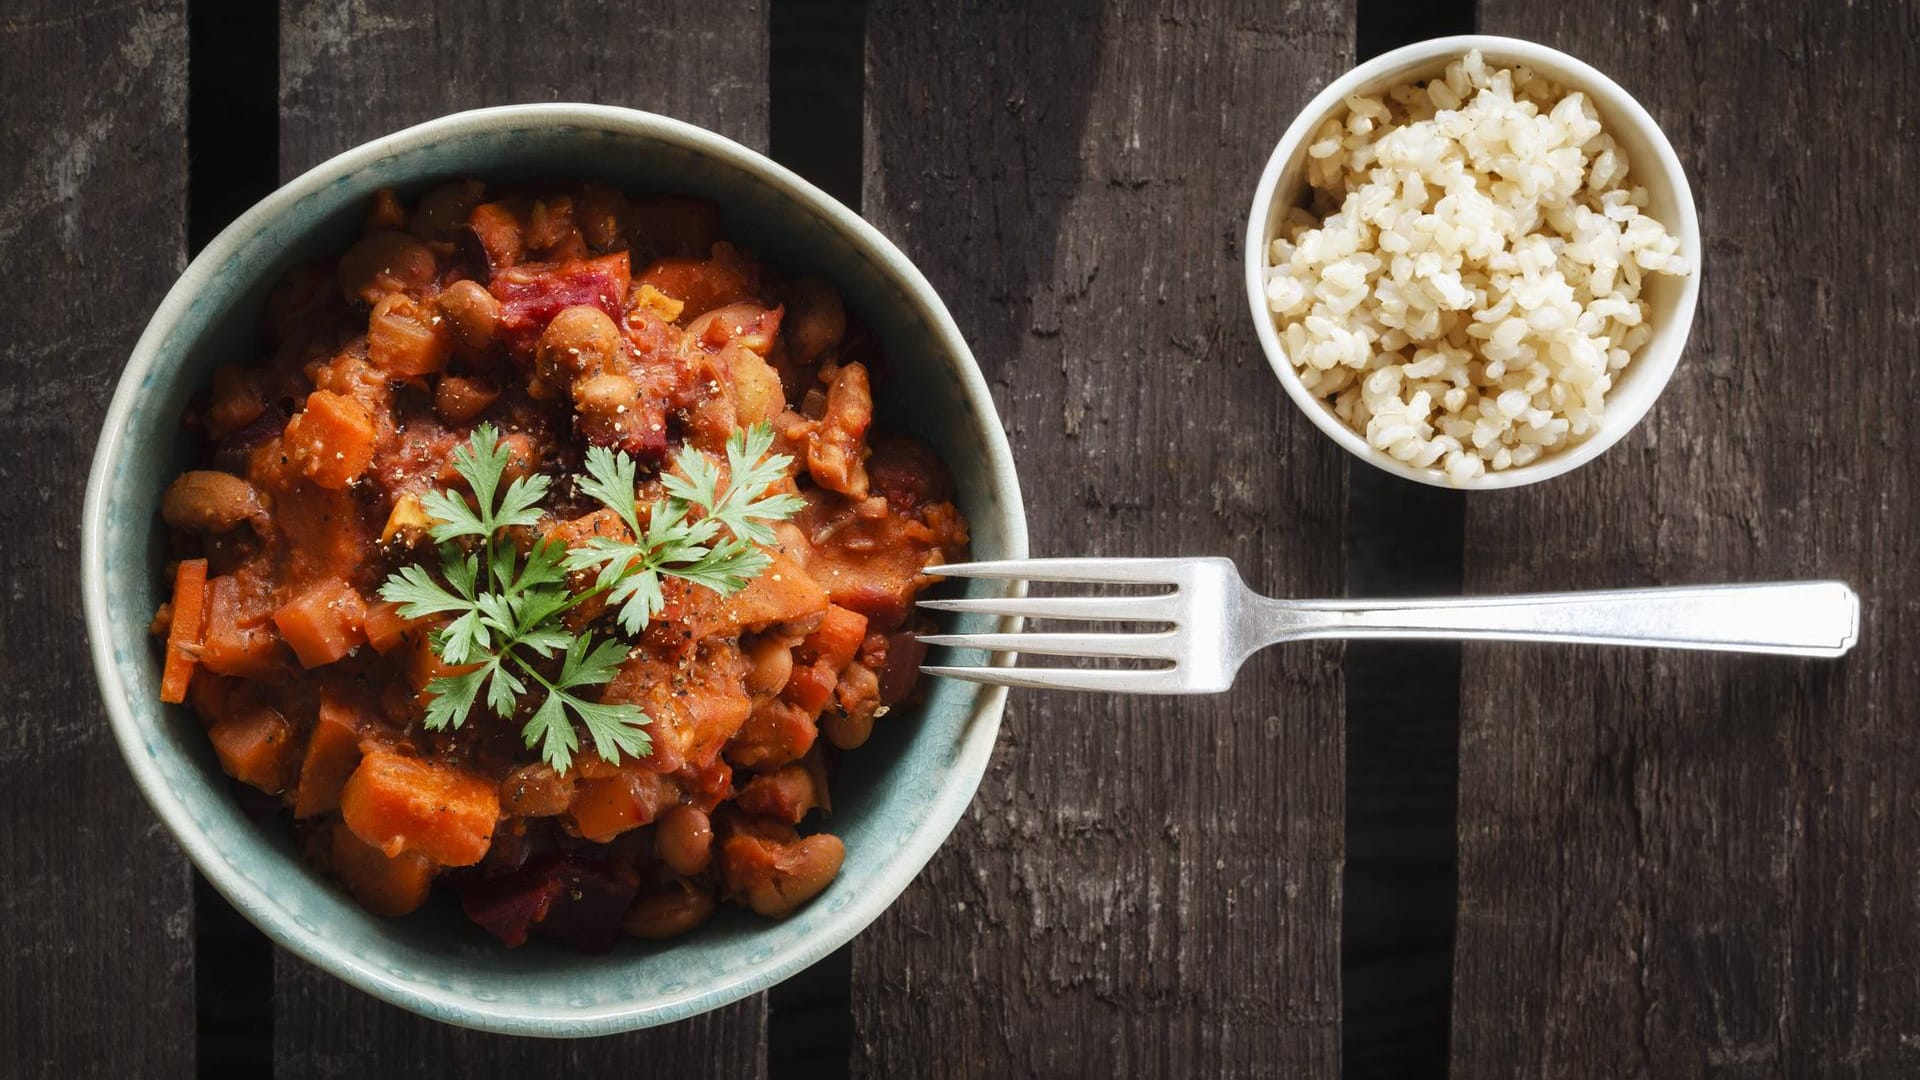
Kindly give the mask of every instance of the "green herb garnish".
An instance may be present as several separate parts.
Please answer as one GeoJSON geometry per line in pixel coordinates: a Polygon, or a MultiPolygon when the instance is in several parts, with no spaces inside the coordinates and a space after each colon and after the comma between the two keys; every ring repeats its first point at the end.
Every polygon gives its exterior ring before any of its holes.
{"type": "Polygon", "coordinates": [[[786,455],[765,456],[774,438],[770,425],[763,422],[748,431],[736,431],[726,445],[731,480],[722,492],[719,468],[703,454],[682,452],[675,461],[683,476],[662,476],[670,497],[655,502],[644,528],[635,515],[635,467],[631,459],[598,446],[588,450],[588,477],[578,479],[578,488],[619,514],[635,539],[629,542],[596,536],[567,553],[565,566],[569,571],[601,568],[595,586],[609,591],[608,602],[619,605],[619,626],[629,634],[638,634],[665,605],[659,577],[675,576],[727,596],[738,591],[767,568],[771,558],[758,545],[774,542],[770,522],[787,519],[804,504],[797,495],[785,494],[762,498],[770,485],[782,478],[792,459],[786,455]],[[704,513],[698,520],[689,520],[695,506],[704,513]]]}
{"type": "Polygon", "coordinates": [[[609,762],[649,752],[648,716],[634,704],[590,701],[576,691],[610,682],[627,656],[628,645],[614,636],[595,644],[592,633],[574,634],[562,622],[563,614],[605,592],[622,632],[637,636],[664,607],[661,576],[678,577],[724,596],[738,592],[770,565],[771,523],[789,517],[804,504],[795,494],[765,495],[792,464],[788,455],[768,455],[774,435],[765,422],[728,438],[728,482],[706,455],[683,449],[674,460],[680,474],[662,477],[669,496],[652,502],[643,524],[636,503],[638,467],[630,456],[594,446],[587,455],[588,476],[575,478],[577,489],[615,512],[633,535],[628,541],[598,536],[570,551],[558,539],[538,539],[523,558],[505,530],[537,525],[550,480],[542,474],[517,478],[502,491],[499,484],[511,455],[491,425],[482,423],[452,457],[455,468],[471,487],[473,503],[455,491],[434,491],[421,499],[441,561],[438,580],[424,564],[411,564],[388,578],[379,591],[408,620],[448,614],[456,616],[432,635],[431,646],[442,662],[471,670],[430,680],[424,725],[431,730],[461,727],[481,697],[500,718],[511,718],[532,685],[545,695],[522,729],[523,741],[557,771],[567,770],[580,741],[569,714],[585,726],[596,753],[609,762]],[[566,585],[568,572],[599,568],[592,585],[577,593],[566,585]]]}

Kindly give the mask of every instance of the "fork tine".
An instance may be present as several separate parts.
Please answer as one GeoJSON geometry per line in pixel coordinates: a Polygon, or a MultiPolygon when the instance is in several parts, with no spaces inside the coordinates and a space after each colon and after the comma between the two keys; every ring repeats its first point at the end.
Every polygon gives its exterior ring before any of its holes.
{"type": "Polygon", "coordinates": [[[1178,635],[1171,631],[1132,633],[1018,633],[942,634],[920,635],[918,641],[928,645],[995,651],[1016,651],[1023,654],[1173,660],[1177,658],[1178,635]]]}
{"type": "Polygon", "coordinates": [[[1066,620],[1162,622],[1174,622],[1178,609],[1175,595],[1169,594],[1141,596],[1063,597],[998,597],[919,601],[918,606],[924,609],[953,612],[1066,620]]]}
{"type": "Polygon", "coordinates": [[[1136,670],[1083,669],[1067,668],[965,667],[925,666],[921,668],[924,673],[992,685],[1029,688],[1141,694],[1178,694],[1186,692],[1179,685],[1174,669],[1136,670]]]}
{"type": "Polygon", "coordinates": [[[1173,584],[1178,578],[1174,571],[1187,560],[1172,558],[1060,558],[992,561],[944,565],[928,568],[927,573],[938,576],[1099,583],[1173,584]]]}

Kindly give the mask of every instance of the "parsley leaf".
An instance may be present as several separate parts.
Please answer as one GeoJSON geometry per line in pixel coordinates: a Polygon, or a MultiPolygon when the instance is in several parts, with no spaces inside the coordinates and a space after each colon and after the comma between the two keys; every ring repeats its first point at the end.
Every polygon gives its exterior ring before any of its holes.
{"type": "Polygon", "coordinates": [[[759,547],[775,542],[771,523],[791,516],[805,504],[796,494],[762,497],[768,488],[785,478],[793,461],[789,455],[769,455],[774,436],[771,424],[763,422],[747,430],[735,431],[726,444],[729,481],[723,485],[721,469],[711,458],[693,449],[682,449],[673,460],[679,474],[666,473],[660,478],[670,497],[653,502],[644,527],[639,522],[634,495],[637,471],[630,457],[597,448],[587,456],[588,476],[579,482],[579,489],[619,515],[634,539],[595,537],[568,553],[566,566],[573,571],[597,568],[596,587],[608,590],[608,603],[618,606],[618,623],[627,634],[639,634],[664,608],[663,576],[677,577],[725,596],[739,591],[771,564],[771,557],[759,547]]]}
{"type": "Polygon", "coordinates": [[[468,486],[470,497],[453,490],[432,491],[420,497],[439,556],[439,578],[421,563],[402,567],[379,591],[408,620],[453,615],[429,640],[441,662],[464,669],[430,680],[423,724],[432,731],[461,727],[484,697],[487,708],[503,719],[514,717],[528,693],[544,693],[521,728],[523,743],[557,771],[567,771],[582,743],[574,723],[584,726],[593,751],[609,762],[650,752],[649,717],[632,703],[593,701],[584,692],[611,683],[629,653],[623,640],[575,632],[562,617],[588,600],[602,595],[624,634],[638,636],[665,607],[664,577],[675,577],[726,596],[743,589],[771,564],[772,525],[805,505],[794,493],[766,494],[789,475],[791,456],[772,453],[772,425],[762,423],[728,438],[725,470],[701,452],[683,448],[662,480],[668,494],[643,509],[638,505],[639,466],[630,456],[600,447],[590,448],[575,488],[614,512],[629,531],[627,540],[598,535],[571,549],[556,538],[536,539],[523,554],[508,530],[537,527],[551,482],[545,475],[522,475],[501,488],[513,452],[489,423],[479,425],[453,455],[453,466],[468,486]],[[595,571],[591,583],[577,592],[567,584],[570,572],[595,571]]]}

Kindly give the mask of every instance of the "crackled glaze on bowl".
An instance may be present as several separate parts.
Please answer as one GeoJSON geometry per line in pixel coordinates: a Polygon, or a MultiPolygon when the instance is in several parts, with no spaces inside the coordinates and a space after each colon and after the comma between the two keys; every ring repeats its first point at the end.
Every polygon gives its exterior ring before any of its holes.
{"type": "Polygon", "coordinates": [[[139,786],[193,861],[224,895],[280,945],[366,992],[438,1020],[492,1031],[549,1036],[594,1036],[673,1021],[736,1001],[793,974],[846,942],[897,897],[943,841],[977,788],[997,732],[1005,691],[934,680],[923,708],[895,713],[836,772],[834,827],[849,850],[841,875],[823,895],[784,922],[730,910],[684,940],[655,945],[625,940],[609,956],[583,957],[542,941],[508,951],[469,925],[444,897],[404,920],[374,918],[298,857],[282,824],[255,824],[241,812],[197,722],[185,710],[158,704],[158,660],[145,628],[161,598],[158,496],[190,452],[177,418],[217,365],[254,357],[256,316],[272,282],[289,266],[343,248],[356,231],[369,195],[387,185],[411,194],[454,176],[500,181],[553,176],[597,179],[623,189],[698,194],[722,204],[728,235],[777,266],[826,276],[885,343],[895,377],[877,389],[877,416],[936,444],[953,471],[977,558],[1014,558],[1027,554],[1023,507],[1008,446],[972,356],[936,293],[898,250],[844,207],[769,160],[710,132],[652,114],[600,106],[532,104],[448,116],[356,148],[309,171],[250,210],[206,248],[169,293],[136,346],[113,399],[93,463],[83,521],[83,598],[94,659],[114,733],[139,786]]]}

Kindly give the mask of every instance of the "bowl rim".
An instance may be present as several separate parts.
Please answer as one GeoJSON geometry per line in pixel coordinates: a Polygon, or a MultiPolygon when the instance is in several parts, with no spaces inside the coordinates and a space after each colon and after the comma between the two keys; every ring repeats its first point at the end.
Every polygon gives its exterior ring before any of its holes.
{"type": "Polygon", "coordinates": [[[1660,125],[1635,98],[1611,78],[1575,56],[1533,41],[1496,35],[1468,34],[1429,39],[1397,48],[1351,68],[1312,98],[1288,127],[1265,164],[1251,204],[1244,241],[1244,273],[1250,309],[1263,353],[1290,398],[1315,426],[1358,459],[1404,479],[1453,490],[1492,490],[1525,486],[1570,472],[1611,448],[1641,421],[1665,388],[1683,354],[1695,315],[1704,264],[1697,209],[1684,167],[1660,125]],[[1438,469],[1419,469],[1373,447],[1304,386],[1283,351],[1264,293],[1269,219],[1283,172],[1312,131],[1345,98],[1383,79],[1478,49],[1492,61],[1527,64],[1569,72],[1573,78],[1552,77],[1602,103],[1612,120],[1636,129],[1653,149],[1657,173],[1670,180],[1678,209],[1677,220],[1664,222],[1694,266],[1682,281],[1672,319],[1634,360],[1635,394],[1628,402],[1610,401],[1599,431],[1575,447],[1551,453],[1528,465],[1487,472],[1462,484],[1450,483],[1438,469]]]}
{"type": "Polygon", "coordinates": [[[747,997],[795,974],[853,938],[899,898],[949,836],[973,799],[997,739],[1007,694],[1005,687],[978,687],[958,754],[927,805],[916,836],[934,839],[901,847],[887,863],[879,887],[861,890],[800,945],[672,1003],[618,1002],[565,1011],[564,1017],[530,1012],[507,1001],[485,1001],[452,989],[399,979],[324,935],[302,929],[272,895],[228,862],[142,748],[141,730],[109,644],[105,542],[111,482],[117,462],[132,449],[124,442],[129,419],[139,406],[141,383],[178,365],[160,346],[218,269],[268,223],[343,176],[422,145],[511,126],[573,127],[648,138],[691,148],[751,174],[817,214],[873,257],[924,313],[931,330],[957,361],[954,372],[967,403],[987,424],[986,463],[1006,515],[1007,558],[1028,555],[1026,514],[1012,452],[984,376],[944,302],[915,264],[875,227],[808,181],[757,151],[709,130],[659,114],[616,106],[561,102],[495,106],[451,113],[373,139],[320,162],[271,192],[228,225],[192,260],[159,303],[118,376],[89,471],[81,520],[81,591],[92,662],[115,741],[140,791],[189,859],[220,893],[275,943],[343,981],[384,1001],[442,1022],[503,1034],[568,1037],[612,1034],[687,1018],[747,997]]]}

